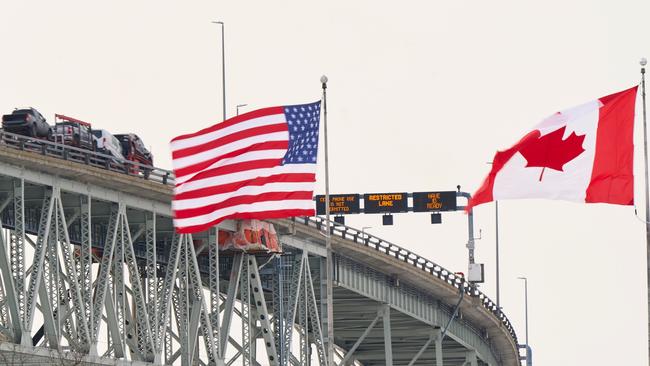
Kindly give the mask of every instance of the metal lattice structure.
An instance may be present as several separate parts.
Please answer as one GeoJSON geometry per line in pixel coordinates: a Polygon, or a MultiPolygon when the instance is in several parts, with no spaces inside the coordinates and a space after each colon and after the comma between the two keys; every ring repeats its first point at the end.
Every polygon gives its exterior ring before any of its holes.
{"type": "Polygon", "coordinates": [[[517,338],[507,318],[484,294],[449,271],[402,248],[348,227],[329,227],[320,219],[273,220],[284,249],[282,253],[219,252],[217,244],[220,230],[234,231],[237,223],[231,221],[198,235],[175,234],[171,220],[169,175],[159,170],[166,180],[150,181],[126,172],[107,171],[91,157],[78,161],[65,161],[44,149],[20,150],[32,142],[16,142],[0,146],[0,338],[0,363],[9,364],[17,361],[70,364],[111,364],[135,362],[189,365],[487,365],[518,365],[517,338]],[[334,299],[325,298],[325,255],[323,230],[331,230],[334,253],[334,299]],[[335,358],[327,361],[324,309],[327,301],[333,301],[335,358]],[[465,295],[457,309],[453,308],[461,292],[465,295]]]}

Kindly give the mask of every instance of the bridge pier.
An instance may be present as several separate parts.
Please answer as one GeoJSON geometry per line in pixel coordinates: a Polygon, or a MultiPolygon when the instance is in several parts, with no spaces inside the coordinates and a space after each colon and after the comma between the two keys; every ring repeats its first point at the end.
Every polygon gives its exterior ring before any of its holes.
{"type": "Polygon", "coordinates": [[[466,352],[466,359],[465,364],[471,366],[478,366],[477,360],[477,356],[476,351],[472,350],[466,352]]]}
{"type": "Polygon", "coordinates": [[[383,305],[382,307],[383,331],[384,342],[385,356],[386,366],[393,366],[392,336],[390,312],[390,305],[383,305]]]}
{"type": "Polygon", "coordinates": [[[439,328],[436,332],[435,341],[434,348],[435,346],[435,354],[436,366],[443,366],[443,352],[442,337],[442,333],[440,329],[439,328]]]}

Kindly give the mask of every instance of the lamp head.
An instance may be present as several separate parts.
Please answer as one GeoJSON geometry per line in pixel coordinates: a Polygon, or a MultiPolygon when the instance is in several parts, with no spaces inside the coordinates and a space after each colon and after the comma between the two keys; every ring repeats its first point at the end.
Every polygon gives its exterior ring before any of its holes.
{"type": "Polygon", "coordinates": [[[640,59],[640,62],[639,62],[642,67],[645,67],[647,63],[647,59],[644,57],[640,59]]]}
{"type": "Polygon", "coordinates": [[[326,84],[328,81],[328,79],[326,75],[322,75],[320,79],[321,83],[326,84]]]}

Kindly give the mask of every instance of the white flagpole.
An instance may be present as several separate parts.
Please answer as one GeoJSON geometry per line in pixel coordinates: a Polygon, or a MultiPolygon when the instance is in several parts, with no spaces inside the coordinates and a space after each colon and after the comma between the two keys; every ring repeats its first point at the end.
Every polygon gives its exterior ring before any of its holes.
{"type": "Polygon", "coordinates": [[[330,211],[329,186],[328,148],[327,117],[326,91],[328,79],[324,74],[320,80],[322,84],[323,94],[323,120],[324,124],[325,176],[325,199],[326,221],[326,290],[327,301],[326,305],[327,313],[327,362],[329,366],[334,366],[334,362],[333,358],[334,352],[334,336],[333,313],[333,257],[331,245],[330,211]]]}
{"type": "Polygon", "coordinates": [[[648,153],[647,134],[646,111],[645,75],[645,67],[647,60],[643,57],[640,62],[641,68],[641,75],[642,77],[641,84],[643,123],[644,149],[645,188],[645,203],[646,219],[645,217],[646,225],[646,242],[647,260],[646,265],[647,269],[648,303],[648,333],[649,337],[648,339],[649,361],[650,364],[650,202],[648,172],[648,153]]]}

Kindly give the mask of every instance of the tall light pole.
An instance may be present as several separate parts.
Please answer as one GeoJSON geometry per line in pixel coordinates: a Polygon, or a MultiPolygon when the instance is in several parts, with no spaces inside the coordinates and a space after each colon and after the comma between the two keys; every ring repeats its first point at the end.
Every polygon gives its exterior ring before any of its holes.
{"type": "Polygon", "coordinates": [[[212,21],[212,23],[221,25],[221,40],[222,62],[222,84],[223,106],[223,120],[226,121],[226,96],[225,65],[225,24],[221,21],[212,21]]]}
{"type": "Polygon", "coordinates": [[[527,294],[527,278],[525,277],[516,277],[519,279],[523,280],[525,286],[524,290],[525,294],[525,341],[526,349],[528,349],[528,315],[527,294]]]}
{"type": "Polygon", "coordinates": [[[247,106],[247,104],[238,104],[236,107],[236,115],[239,115],[239,108],[242,107],[247,106]]]}

